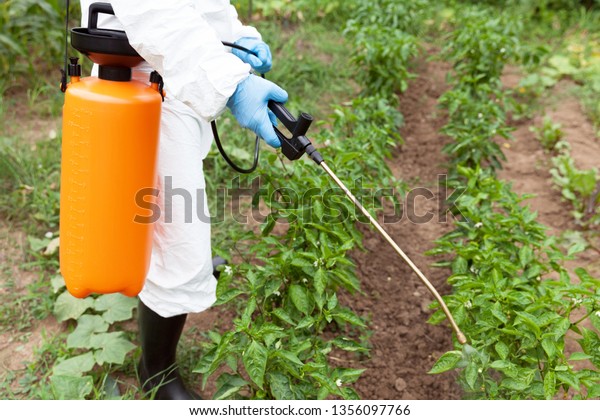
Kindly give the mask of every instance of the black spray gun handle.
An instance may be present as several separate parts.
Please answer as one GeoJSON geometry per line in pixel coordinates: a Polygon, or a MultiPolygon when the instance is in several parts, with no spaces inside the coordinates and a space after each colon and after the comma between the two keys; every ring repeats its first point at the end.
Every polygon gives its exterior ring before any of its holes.
{"type": "Polygon", "coordinates": [[[309,114],[302,112],[298,118],[295,118],[283,104],[269,100],[268,106],[285,128],[291,133],[291,137],[287,137],[278,129],[274,127],[275,132],[281,142],[282,148],[282,152],[289,160],[297,160],[306,152],[319,166],[324,160],[306,136],[308,130],[313,121],[313,117],[309,114]]]}

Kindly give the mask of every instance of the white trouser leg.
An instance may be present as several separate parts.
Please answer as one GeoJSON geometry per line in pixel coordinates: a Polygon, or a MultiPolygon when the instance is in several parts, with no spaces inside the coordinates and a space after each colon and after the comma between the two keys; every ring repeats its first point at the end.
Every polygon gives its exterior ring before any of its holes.
{"type": "Polygon", "coordinates": [[[149,271],[145,285],[139,297],[148,307],[163,317],[169,317],[185,313],[200,312],[210,307],[215,302],[216,279],[212,276],[211,247],[211,231],[203,171],[203,160],[208,153],[212,140],[212,133],[209,124],[201,120],[184,104],[176,100],[167,98],[163,105],[158,163],[158,181],[160,216],[155,225],[152,256],[149,271]]]}

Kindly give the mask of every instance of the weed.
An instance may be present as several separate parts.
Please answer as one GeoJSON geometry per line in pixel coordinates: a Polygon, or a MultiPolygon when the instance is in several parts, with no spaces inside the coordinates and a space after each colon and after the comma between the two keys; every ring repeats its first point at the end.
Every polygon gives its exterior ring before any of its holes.
{"type": "Polygon", "coordinates": [[[542,126],[538,128],[532,126],[531,131],[535,133],[538,140],[546,151],[550,152],[554,151],[559,141],[563,139],[564,135],[561,124],[552,122],[552,119],[546,116],[543,121],[542,126]]]}
{"type": "Polygon", "coordinates": [[[568,152],[564,152],[552,159],[553,167],[550,171],[555,184],[561,191],[563,198],[570,202],[573,208],[573,214],[576,221],[588,227],[591,227],[600,223],[600,176],[596,168],[588,170],[581,170],[577,168],[574,161],[568,152]]]}

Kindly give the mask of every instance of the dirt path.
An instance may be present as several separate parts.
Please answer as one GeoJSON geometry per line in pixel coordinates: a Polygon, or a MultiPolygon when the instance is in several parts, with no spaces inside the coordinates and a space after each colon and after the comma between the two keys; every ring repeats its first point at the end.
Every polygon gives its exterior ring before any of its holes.
{"type": "MultiPolygon", "coordinates": [[[[593,125],[586,117],[579,100],[572,94],[571,83],[566,81],[559,83],[550,93],[542,115],[537,115],[531,120],[523,120],[515,124],[514,141],[505,143],[504,150],[507,160],[498,176],[513,183],[513,189],[520,194],[533,194],[534,197],[524,202],[538,213],[538,221],[548,227],[548,234],[559,236],[567,231],[576,232],[581,229],[574,221],[571,204],[563,200],[560,191],[555,188],[549,171],[552,166],[550,154],[544,150],[534,133],[530,130],[530,126],[541,127],[545,115],[549,116],[553,122],[561,124],[565,139],[571,146],[570,153],[579,169],[600,168],[600,140],[596,137],[593,125]]],[[[568,268],[584,267],[596,276],[600,276],[599,253],[593,249],[589,249],[577,256],[576,260],[565,263],[568,268]]]]}
{"type": "MultiPolygon", "coordinates": [[[[367,369],[355,387],[363,399],[405,400],[410,399],[459,399],[462,393],[455,381],[455,372],[434,376],[427,373],[439,355],[453,349],[451,339],[452,331],[447,325],[433,326],[425,322],[432,313],[428,306],[433,298],[419,280],[383,239],[364,227],[366,253],[353,252],[366,296],[355,299],[350,305],[359,313],[372,321],[373,334],[371,359],[356,364],[352,367],[367,369]]],[[[388,163],[398,179],[404,180],[413,188],[424,188],[433,192],[433,198],[420,197],[414,201],[414,216],[421,216],[430,212],[436,215],[428,223],[413,223],[408,217],[408,210],[399,223],[386,224],[385,228],[442,294],[448,293],[450,289],[445,282],[448,275],[447,270],[430,267],[437,259],[422,255],[434,246],[434,241],[450,229],[452,217],[445,223],[440,222],[438,203],[440,193],[437,186],[438,175],[445,173],[442,148],[447,140],[438,133],[445,123],[437,106],[438,97],[446,90],[445,77],[449,67],[442,62],[422,63],[414,72],[420,75],[401,98],[401,111],[405,118],[405,124],[401,131],[406,142],[388,163]]]]}

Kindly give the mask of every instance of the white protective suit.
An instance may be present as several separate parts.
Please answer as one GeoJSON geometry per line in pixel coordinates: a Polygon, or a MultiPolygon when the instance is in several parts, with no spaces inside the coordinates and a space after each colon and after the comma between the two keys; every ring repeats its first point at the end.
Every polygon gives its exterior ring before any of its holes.
{"type": "MultiPolygon", "coordinates": [[[[147,61],[134,69],[134,78],[148,82],[149,73],[154,69],[162,75],[167,95],[162,112],[158,164],[159,204],[162,216],[155,226],[151,264],[144,288],[138,297],[152,310],[164,317],[203,311],[215,302],[216,279],[212,276],[211,237],[202,161],[207,155],[213,139],[209,122],[220,114],[239,83],[249,76],[250,68],[222,45],[221,41],[234,42],[243,37],[261,38],[254,28],[241,25],[235,9],[228,0],[111,0],[116,17],[100,14],[98,28],[126,30],[131,46],[147,61]],[[172,180],[171,187],[175,194],[172,201],[172,222],[165,221],[165,196],[164,191],[166,176],[172,180]],[[189,191],[193,202],[193,213],[190,224],[185,221],[185,201],[174,189],[189,191]],[[201,219],[195,213],[199,207],[206,216],[201,219]]],[[[83,26],[87,26],[89,5],[94,1],[81,0],[83,26]]]]}

